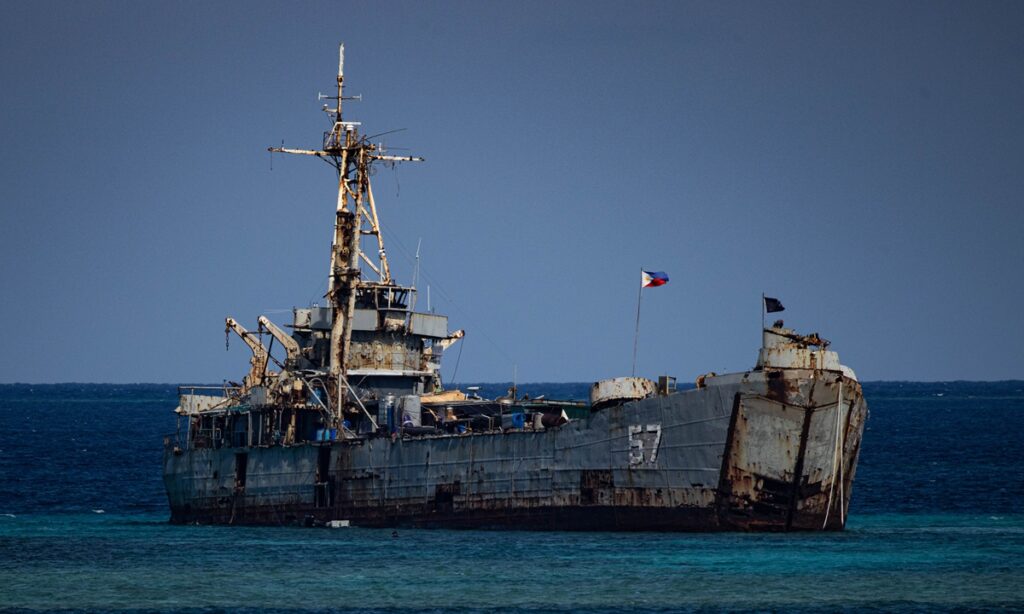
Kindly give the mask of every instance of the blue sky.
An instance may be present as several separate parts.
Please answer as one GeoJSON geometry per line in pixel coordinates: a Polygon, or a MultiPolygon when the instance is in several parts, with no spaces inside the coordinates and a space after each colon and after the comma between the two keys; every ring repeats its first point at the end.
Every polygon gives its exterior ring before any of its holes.
{"type": "Polygon", "coordinates": [[[337,42],[345,40],[347,91],[365,97],[346,111],[370,133],[406,128],[383,139],[392,152],[424,155],[426,162],[376,174],[375,191],[396,276],[409,282],[415,245],[422,238],[421,291],[430,283],[433,306],[466,332],[458,381],[524,381],[585,381],[630,373],[639,268],[667,270],[673,281],[644,295],[639,372],[691,380],[702,372],[745,370],[757,357],[760,293],[783,299],[787,324],[824,335],[864,380],[1006,379],[1023,377],[1024,230],[1024,4],[1008,2],[724,3],[390,3],[8,2],[0,6],[0,137],[0,318],[5,326],[0,382],[213,382],[241,377],[248,365],[241,343],[224,350],[223,317],[230,314],[252,328],[260,313],[285,323],[291,307],[323,300],[336,185],[330,167],[311,159],[268,157],[267,145],[315,146],[327,124],[315,96],[332,88],[337,42]]]}

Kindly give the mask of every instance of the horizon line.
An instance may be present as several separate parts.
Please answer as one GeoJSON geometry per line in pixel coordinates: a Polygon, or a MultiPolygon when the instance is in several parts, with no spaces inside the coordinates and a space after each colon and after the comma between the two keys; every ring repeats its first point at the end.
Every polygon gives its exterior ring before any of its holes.
{"type": "MultiPolygon", "coordinates": [[[[52,382],[0,382],[0,386],[29,386],[33,385],[44,386],[75,385],[143,386],[221,386],[226,384],[225,382],[215,383],[206,383],[190,382],[186,383],[166,382],[88,382],[74,381],[52,382]]],[[[961,379],[951,380],[919,380],[905,379],[883,380],[857,380],[862,384],[871,384],[884,383],[888,384],[909,383],[935,384],[952,383],[985,383],[989,384],[1014,382],[1024,384],[1024,377],[1018,379],[1014,378],[1008,379],[980,380],[961,379]]],[[[515,386],[530,385],[546,385],[591,384],[595,381],[587,380],[579,381],[553,381],[515,382],[515,386]]],[[[514,383],[510,380],[503,381],[473,381],[459,382],[460,385],[510,385],[514,383]]],[[[692,382],[681,383],[680,385],[692,384],[692,382]]]]}

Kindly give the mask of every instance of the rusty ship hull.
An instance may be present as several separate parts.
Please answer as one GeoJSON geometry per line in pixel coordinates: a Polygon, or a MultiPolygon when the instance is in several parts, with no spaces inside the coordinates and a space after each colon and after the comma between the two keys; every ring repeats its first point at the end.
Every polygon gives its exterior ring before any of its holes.
{"type": "Polygon", "coordinates": [[[181,450],[167,447],[164,475],[174,523],[269,524],[319,524],[337,520],[370,527],[521,528],[543,530],[645,530],[678,531],[745,530],[841,530],[844,526],[867,411],[859,383],[841,373],[821,370],[789,369],[755,371],[709,378],[701,388],[629,402],[549,430],[465,434],[456,436],[379,438],[285,446],[181,450]]]}
{"type": "MultiPolygon", "coordinates": [[[[488,401],[472,390],[446,389],[440,373],[443,354],[467,334],[429,307],[417,309],[417,285],[400,285],[392,276],[370,179],[377,168],[424,161],[422,157],[388,154],[385,145],[361,133],[361,124],[343,119],[344,85],[344,46],[339,47],[336,96],[321,96],[330,125],[317,149],[269,148],[273,152],[318,158],[336,169],[338,186],[324,306],[295,307],[291,323],[275,323],[262,314],[254,331],[231,317],[225,318],[225,335],[235,334],[251,351],[250,368],[238,384],[181,387],[177,432],[165,439],[164,478],[173,523],[276,524],[514,528],[583,530],[836,530],[844,528],[867,409],[856,376],[816,333],[802,336],[779,321],[765,328],[755,367],[732,375],[702,374],[693,390],[677,391],[674,377],[644,378],[635,375],[594,382],[588,402],[529,399],[512,386],[507,395],[488,401]]],[[[780,300],[762,296],[764,313],[784,310],[780,300]]],[[[668,282],[668,275],[643,273],[643,285],[668,282]]]]}

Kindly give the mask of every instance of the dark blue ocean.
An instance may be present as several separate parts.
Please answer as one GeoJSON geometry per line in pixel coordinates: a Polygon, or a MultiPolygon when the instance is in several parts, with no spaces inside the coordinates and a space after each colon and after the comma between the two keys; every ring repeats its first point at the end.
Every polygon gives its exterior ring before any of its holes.
{"type": "MultiPolygon", "coordinates": [[[[167,385],[0,385],[0,610],[155,611],[430,611],[449,610],[556,611],[753,610],[766,611],[963,610],[1024,609],[1024,444],[1024,382],[956,383],[868,383],[864,388],[870,409],[846,532],[839,534],[635,534],[412,530],[326,529],[169,526],[161,477],[162,436],[174,430],[175,387],[167,385]]],[[[521,385],[521,391],[563,398],[583,397],[587,384],[521,385]]],[[[500,393],[504,387],[494,384],[481,392],[500,393]]]]}

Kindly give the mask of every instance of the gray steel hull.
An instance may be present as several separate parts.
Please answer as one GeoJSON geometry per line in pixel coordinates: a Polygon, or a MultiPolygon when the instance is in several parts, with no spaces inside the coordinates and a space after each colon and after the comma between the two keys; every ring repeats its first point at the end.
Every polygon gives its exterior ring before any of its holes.
{"type": "Polygon", "coordinates": [[[668,531],[750,530],[841,530],[844,526],[867,410],[858,382],[831,371],[789,369],[750,372],[709,378],[705,387],[608,408],[558,428],[418,438],[381,439],[272,447],[170,450],[165,453],[164,475],[173,523],[291,524],[347,520],[358,526],[401,526],[559,530],[645,530],[668,531]]]}

